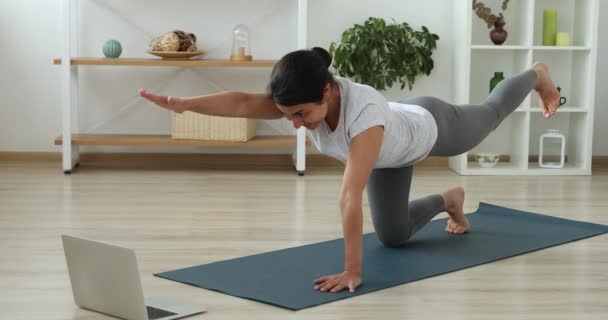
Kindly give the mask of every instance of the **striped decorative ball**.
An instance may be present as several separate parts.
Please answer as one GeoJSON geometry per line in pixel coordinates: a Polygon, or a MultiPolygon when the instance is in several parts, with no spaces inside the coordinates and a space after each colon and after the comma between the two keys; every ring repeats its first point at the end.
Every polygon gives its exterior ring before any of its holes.
{"type": "Polygon", "coordinates": [[[108,58],[117,58],[121,55],[122,51],[122,48],[120,43],[116,40],[109,40],[104,43],[103,48],[103,54],[108,58]]]}

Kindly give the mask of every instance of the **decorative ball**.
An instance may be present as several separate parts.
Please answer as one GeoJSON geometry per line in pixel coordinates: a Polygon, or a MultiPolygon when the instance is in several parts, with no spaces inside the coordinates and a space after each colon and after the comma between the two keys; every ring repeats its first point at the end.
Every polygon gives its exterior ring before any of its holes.
{"type": "Polygon", "coordinates": [[[116,40],[109,40],[104,43],[103,48],[103,54],[108,58],[117,58],[121,55],[122,51],[122,48],[120,43],[116,40]]]}
{"type": "Polygon", "coordinates": [[[180,44],[178,35],[172,32],[166,34],[162,37],[160,41],[160,45],[162,49],[161,51],[178,51],[180,44]]]}
{"type": "Polygon", "coordinates": [[[185,32],[180,30],[174,30],[174,31],[167,33],[164,35],[153,39],[150,44],[150,48],[154,51],[179,51],[183,52],[185,51],[189,52],[193,51],[197,51],[196,42],[196,37],[194,34],[185,32]]]}

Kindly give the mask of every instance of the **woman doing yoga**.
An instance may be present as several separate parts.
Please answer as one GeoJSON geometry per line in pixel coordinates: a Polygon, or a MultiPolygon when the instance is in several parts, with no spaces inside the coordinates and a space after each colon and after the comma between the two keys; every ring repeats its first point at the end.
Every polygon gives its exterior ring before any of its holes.
{"type": "Polygon", "coordinates": [[[454,105],[433,97],[418,97],[398,102],[389,102],[374,88],[332,75],[328,70],[333,59],[322,47],[309,50],[298,50],[285,55],[273,68],[267,93],[248,93],[231,91],[195,97],[160,96],[141,89],[140,95],[162,107],[175,112],[191,111],[215,116],[269,119],[286,118],[292,122],[295,128],[306,127],[312,140],[321,153],[331,156],[346,163],[339,198],[345,246],[343,273],[325,276],[314,280],[313,289],[334,292],[346,289],[352,292],[362,283],[362,196],[366,186],[374,229],[380,241],[387,247],[399,247],[439,213],[447,212],[449,218],[445,228],[447,232],[461,234],[469,231],[470,225],[463,212],[464,192],[463,187],[454,187],[442,192],[410,201],[409,196],[414,164],[429,156],[451,157],[469,151],[480,143],[510,114],[519,106],[532,89],[538,93],[544,116],[551,117],[558,109],[560,95],[552,81],[547,66],[543,63],[535,63],[530,69],[502,81],[480,105],[454,105]]]}

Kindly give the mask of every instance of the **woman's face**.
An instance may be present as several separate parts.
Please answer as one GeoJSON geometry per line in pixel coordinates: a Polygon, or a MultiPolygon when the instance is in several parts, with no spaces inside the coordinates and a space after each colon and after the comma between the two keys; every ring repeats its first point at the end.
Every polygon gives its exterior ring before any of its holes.
{"type": "Polygon", "coordinates": [[[293,123],[294,128],[298,129],[302,126],[310,130],[318,128],[322,121],[324,121],[328,111],[328,99],[330,92],[330,85],[328,84],[324,89],[324,97],[322,103],[307,103],[289,106],[285,106],[276,104],[278,109],[293,123]]]}
{"type": "Polygon", "coordinates": [[[325,99],[323,103],[308,103],[289,106],[282,106],[277,104],[278,109],[285,114],[286,118],[293,123],[294,128],[298,129],[302,126],[310,130],[316,129],[324,119],[327,113],[327,103],[325,99]]]}

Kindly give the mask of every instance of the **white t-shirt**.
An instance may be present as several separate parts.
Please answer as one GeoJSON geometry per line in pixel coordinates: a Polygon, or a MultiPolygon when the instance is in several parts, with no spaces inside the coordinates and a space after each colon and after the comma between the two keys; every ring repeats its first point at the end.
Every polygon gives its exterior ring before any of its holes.
{"type": "Polygon", "coordinates": [[[356,83],[345,78],[334,77],[341,91],[340,117],[336,130],[332,131],[324,120],[316,130],[309,131],[309,135],[320,152],[344,162],[347,160],[349,146],[352,139],[360,133],[374,126],[384,126],[384,135],[381,149],[374,168],[393,168],[411,165],[425,158],[431,150],[437,138],[437,124],[429,111],[416,105],[388,102],[385,97],[372,87],[356,83]]]}

